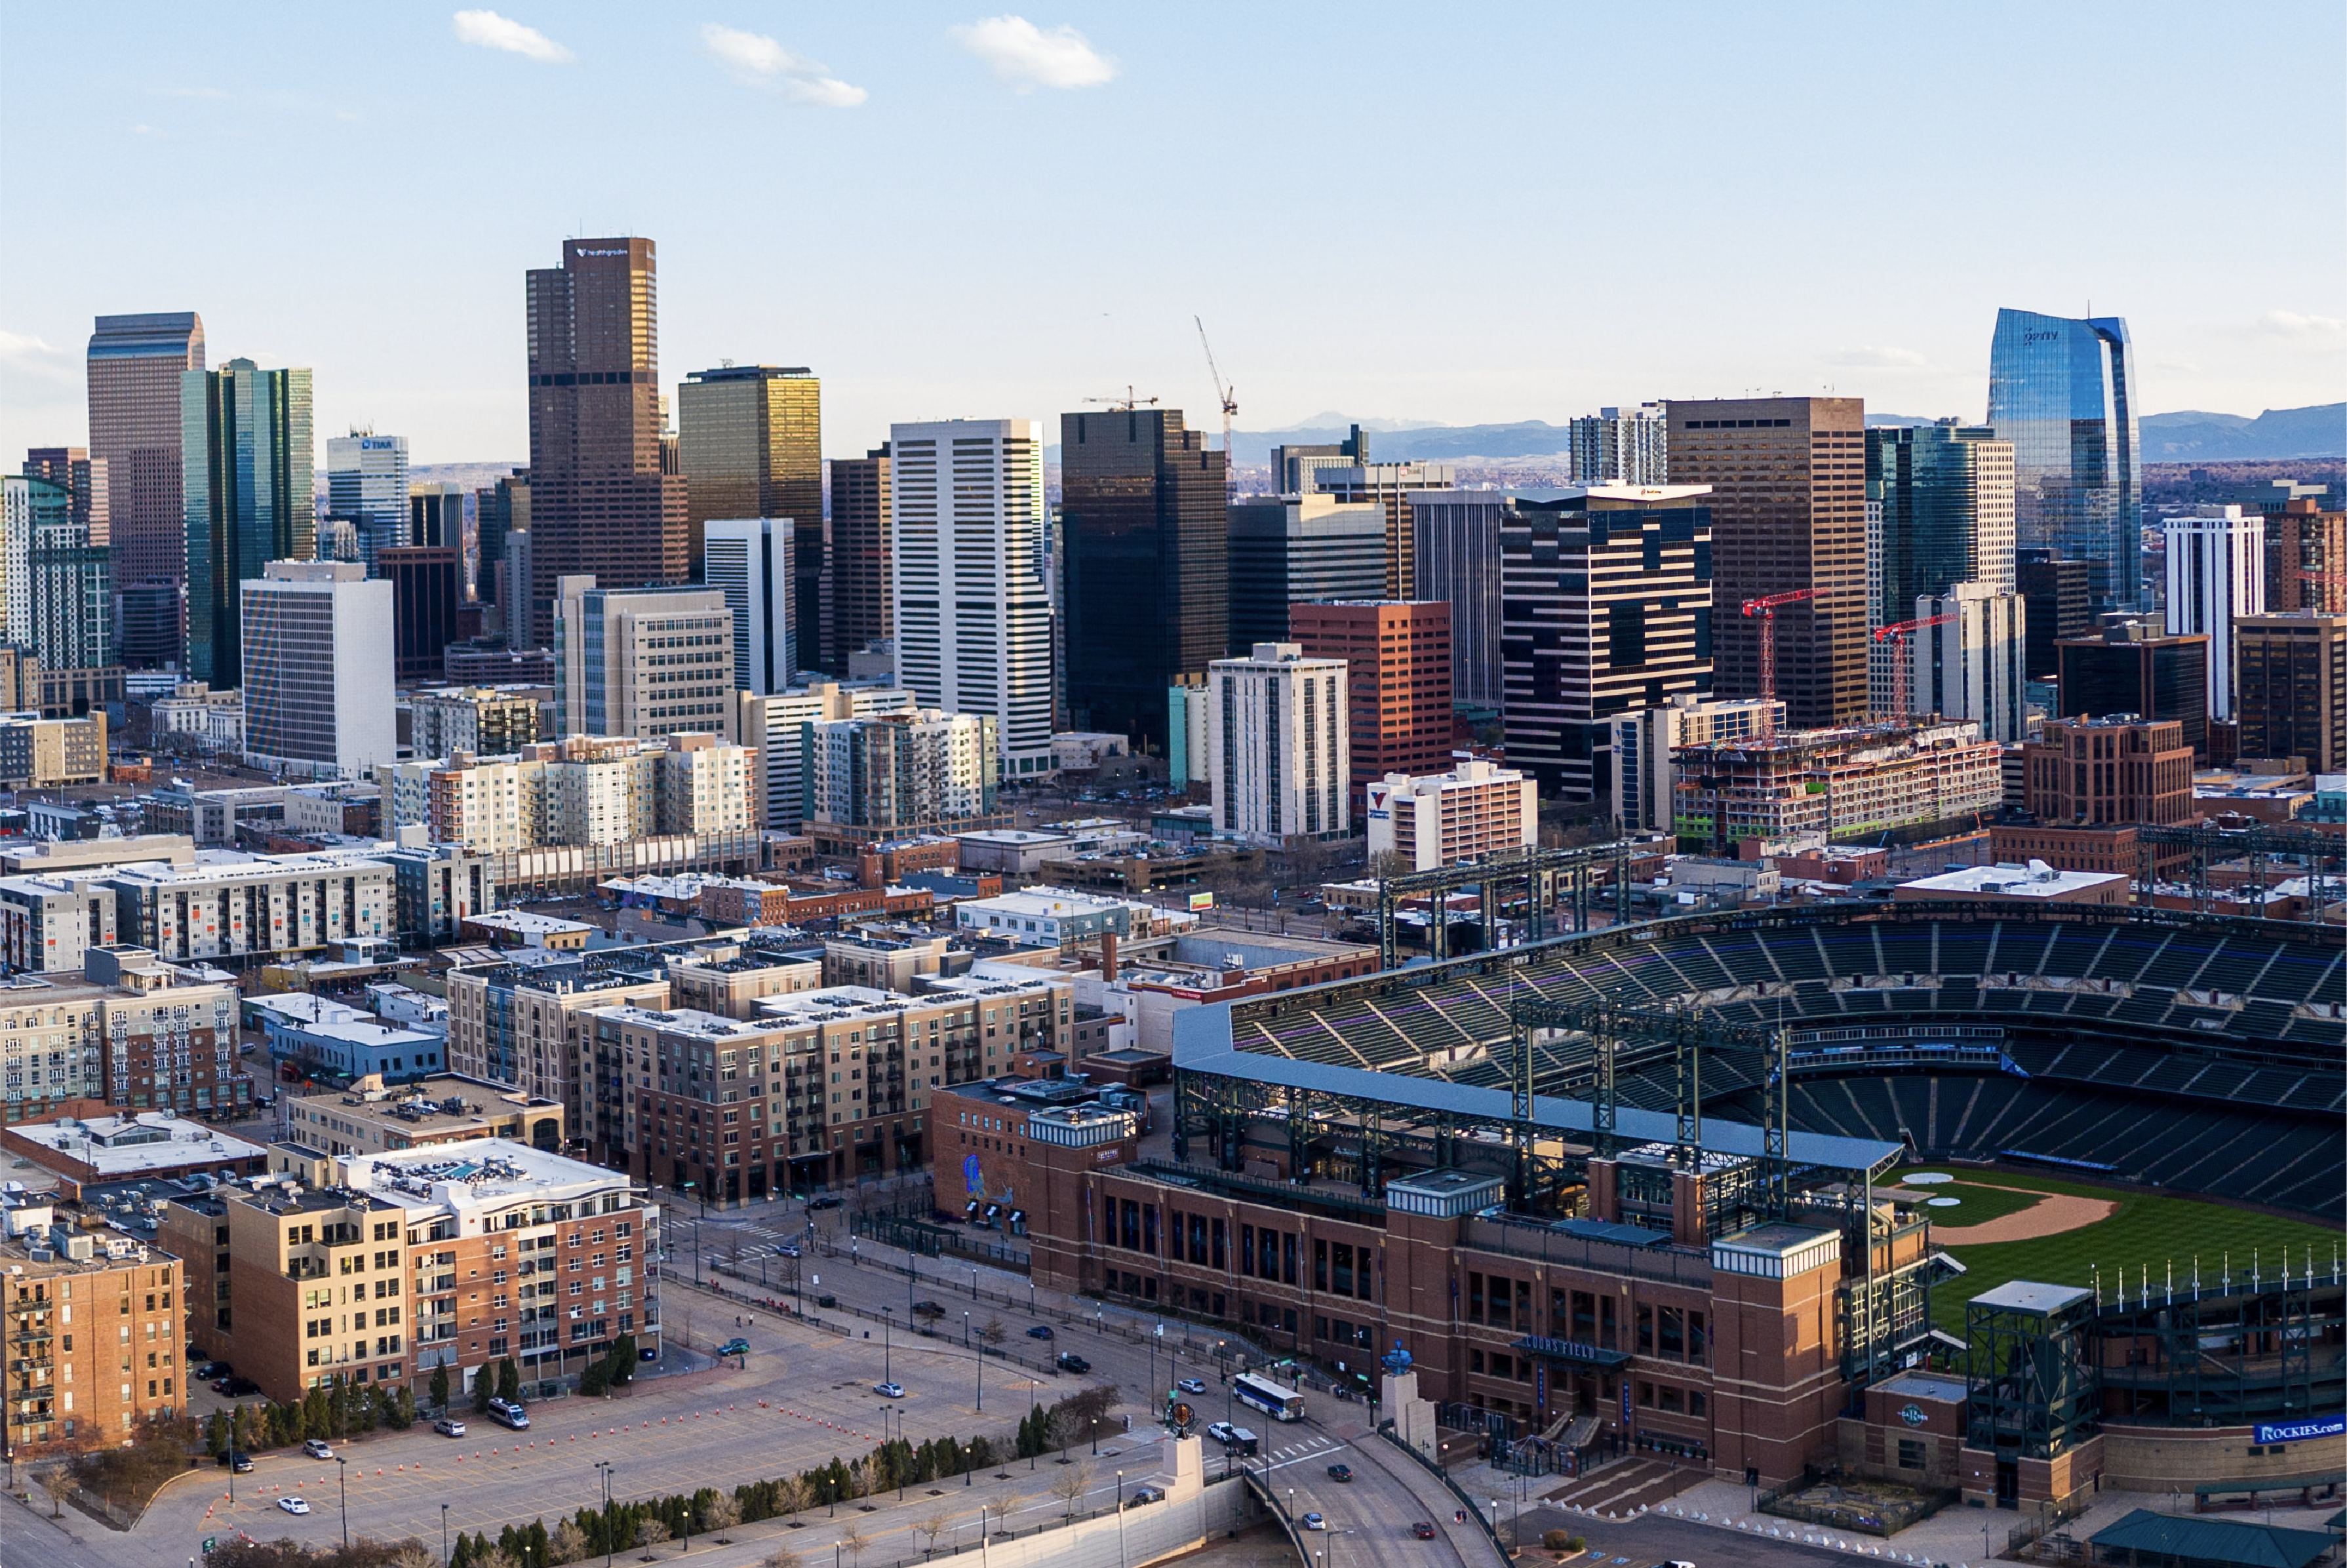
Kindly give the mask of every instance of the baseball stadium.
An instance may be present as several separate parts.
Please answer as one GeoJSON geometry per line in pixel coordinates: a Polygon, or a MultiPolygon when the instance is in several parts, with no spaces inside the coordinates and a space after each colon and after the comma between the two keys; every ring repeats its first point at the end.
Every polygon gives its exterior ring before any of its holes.
{"type": "Polygon", "coordinates": [[[2347,1443],[2332,1414],[2347,1407],[2347,1302],[2341,1228],[2347,1216],[2347,971],[2339,932],[2310,925],[2123,907],[1854,902],[1620,923],[1189,1012],[1176,1020],[1172,1156],[1037,1149],[1029,1185],[1038,1277],[1243,1323],[1255,1336],[1348,1368],[1405,1342],[1446,1422],[1481,1427],[1513,1463],[1546,1470],[1607,1444],[1666,1453],[1759,1486],[1832,1469],[1943,1489],[1993,1507],[2055,1507],[2097,1486],[2217,1491],[2338,1473],[2347,1443]]]}

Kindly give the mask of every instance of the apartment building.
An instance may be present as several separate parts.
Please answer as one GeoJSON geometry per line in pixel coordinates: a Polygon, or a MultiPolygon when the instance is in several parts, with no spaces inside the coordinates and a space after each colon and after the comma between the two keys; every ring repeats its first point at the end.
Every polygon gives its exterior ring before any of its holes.
{"type": "Polygon", "coordinates": [[[564,1109],[559,1103],[485,1081],[452,1074],[437,1074],[404,1085],[385,1087],[379,1079],[360,1079],[349,1090],[282,1094],[278,1113],[285,1137],[307,1148],[335,1157],[501,1139],[558,1152],[563,1142],[564,1109]]]}
{"type": "Polygon", "coordinates": [[[1673,830],[1723,854],[1745,839],[1842,834],[1949,821],[1994,810],[2002,802],[2001,747],[1980,738],[1976,723],[1894,726],[1804,731],[1681,748],[1676,754],[1673,830]]]}
{"type": "Polygon", "coordinates": [[[364,853],[338,850],[263,857],[220,850],[200,851],[193,865],[145,862],[112,866],[105,876],[116,897],[118,928],[124,942],[149,948],[168,963],[200,959],[246,961],[318,948],[345,938],[393,936],[396,913],[395,875],[389,864],[364,853]]]}
{"type": "Polygon", "coordinates": [[[116,940],[116,907],[112,889],[92,879],[31,875],[0,878],[0,960],[14,973],[79,972],[89,948],[116,940]]]}
{"type": "Polygon", "coordinates": [[[764,825],[770,828],[796,827],[804,816],[804,735],[807,724],[912,710],[917,704],[911,689],[886,682],[818,682],[781,692],[737,692],[734,734],[743,744],[756,749],[760,763],[764,825]]]}
{"type": "Polygon", "coordinates": [[[551,688],[511,685],[499,687],[440,687],[417,692],[410,700],[413,755],[419,758],[447,758],[458,751],[488,757],[517,753],[523,745],[538,740],[540,709],[552,703],[551,688]]]}
{"type": "Polygon", "coordinates": [[[1537,845],[1538,810],[1536,784],[1523,773],[1463,755],[1448,773],[1419,777],[1392,774],[1368,785],[1367,852],[1373,863],[1379,855],[1392,854],[1404,870],[1430,870],[1509,851],[1530,848],[1537,845]]]}
{"type": "Polygon", "coordinates": [[[802,819],[829,825],[872,829],[886,835],[984,815],[995,808],[1000,753],[997,722],[990,716],[917,710],[809,723],[804,732],[802,819]]]}
{"type": "Polygon", "coordinates": [[[0,1071],[5,1071],[5,1101],[0,1101],[0,1122],[35,1122],[72,1100],[100,1100],[128,1112],[207,1112],[247,1104],[252,1092],[236,1053],[235,989],[228,975],[204,967],[165,964],[145,948],[100,945],[87,949],[81,972],[19,975],[0,989],[0,1071]]]}
{"type": "Polygon", "coordinates": [[[583,1143],[589,1159],[606,1159],[618,1133],[614,1124],[620,1088],[617,1064],[597,1051],[584,1016],[594,1009],[632,1003],[664,1009],[671,997],[662,953],[656,949],[621,949],[593,953],[520,951],[507,963],[451,971],[446,980],[450,1024],[446,1058],[448,1071],[466,1077],[502,1084],[563,1106],[569,1136],[583,1143]]]}
{"type": "Polygon", "coordinates": [[[2179,721],[2146,721],[2124,715],[2106,719],[2051,720],[2045,723],[2040,737],[2023,746],[2024,809],[2046,825],[2175,825],[2195,816],[2192,788],[2193,753],[2179,721]]]}
{"type": "Polygon", "coordinates": [[[292,1400],[333,1378],[421,1388],[443,1366],[466,1389],[480,1369],[514,1356],[533,1391],[582,1370],[620,1334],[657,1340],[657,1286],[647,1262],[658,1247],[658,1211],[620,1175],[522,1143],[495,1139],[334,1159],[297,1145],[278,1146],[287,1163],[276,1184],[175,1201],[163,1216],[159,1237],[187,1262],[194,1347],[234,1365],[273,1399],[292,1400]]]}
{"type": "Polygon", "coordinates": [[[753,831],[757,824],[756,757],[753,749],[731,745],[706,733],[679,733],[650,744],[630,737],[571,736],[559,743],[528,743],[514,757],[484,759],[459,751],[444,764],[404,764],[391,771],[395,821],[405,826],[419,801],[412,778],[420,774],[423,820],[434,843],[459,845],[471,853],[489,855],[553,846],[625,845],[657,834],[709,835],[753,831]]]}
{"type": "Polygon", "coordinates": [[[1350,735],[1347,661],[1307,657],[1298,642],[1257,642],[1247,658],[1216,661],[1209,666],[1208,767],[1215,829],[1266,847],[1343,839],[1350,833],[1350,735]]]}
{"type": "Polygon", "coordinates": [[[671,962],[668,972],[677,1007],[733,1020],[759,1018],[759,1005],[768,998],[816,990],[825,980],[825,948],[814,947],[789,948],[753,943],[725,943],[701,948],[671,962]]]}
{"type": "Polygon", "coordinates": [[[7,1392],[7,1452],[11,1460],[127,1441],[142,1422],[179,1413],[187,1407],[186,1285],[180,1260],[113,1226],[103,1208],[35,1200],[5,1211],[0,1240],[0,1323],[6,1327],[0,1364],[7,1392]]]}
{"type": "Polygon", "coordinates": [[[1611,798],[1615,819],[1624,832],[1665,831],[1672,820],[1675,784],[1674,757],[1678,747],[1770,734],[1783,727],[1785,713],[1783,702],[1768,699],[1700,700],[1691,694],[1679,694],[1662,705],[1636,708],[1609,720],[1611,798]]]}

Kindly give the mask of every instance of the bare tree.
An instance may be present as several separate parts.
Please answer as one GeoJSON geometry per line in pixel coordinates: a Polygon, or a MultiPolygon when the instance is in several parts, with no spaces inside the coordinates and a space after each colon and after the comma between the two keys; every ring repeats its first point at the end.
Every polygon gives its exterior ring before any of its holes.
{"type": "Polygon", "coordinates": [[[925,1559],[934,1552],[938,1539],[954,1527],[954,1514],[948,1509],[938,1509],[915,1521],[912,1527],[926,1538],[925,1559]]]}
{"type": "Polygon", "coordinates": [[[979,1338],[989,1345],[999,1345],[1007,1337],[1007,1327],[998,1317],[990,1319],[986,1325],[976,1331],[979,1338]]]}
{"type": "Polygon", "coordinates": [[[652,1516],[640,1522],[636,1531],[638,1543],[646,1549],[641,1561],[649,1562],[654,1559],[653,1549],[671,1539],[671,1532],[664,1521],[652,1516]]]}
{"type": "Polygon", "coordinates": [[[726,1532],[741,1522],[741,1507],[733,1494],[720,1492],[702,1512],[702,1529],[715,1534],[718,1543],[728,1543],[726,1532]]]}
{"type": "Polygon", "coordinates": [[[871,1543],[870,1539],[864,1534],[856,1523],[851,1522],[838,1539],[838,1545],[849,1553],[852,1563],[860,1563],[860,1553],[871,1543]]]}
{"type": "MultiPolygon", "coordinates": [[[[438,1558],[419,1542],[411,1540],[403,1543],[390,1559],[389,1568],[437,1568],[438,1558]]],[[[570,1559],[557,1558],[558,1563],[570,1559]]]]}
{"type": "Polygon", "coordinates": [[[809,1502],[809,1488],[800,1477],[794,1474],[779,1478],[774,1486],[777,1511],[787,1519],[804,1510],[809,1502]]]}
{"type": "Polygon", "coordinates": [[[1051,1493],[1065,1502],[1067,1518],[1071,1523],[1077,1508],[1091,1489],[1093,1474],[1091,1463],[1080,1461],[1065,1470],[1052,1479],[1050,1488],[1051,1493]]]}
{"type": "Polygon", "coordinates": [[[786,1545],[774,1547],[761,1562],[760,1568],[805,1568],[804,1559],[799,1552],[786,1545]]]}
{"type": "MultiPolygon", "coordinates": [[[[549,1560],[556,1564],[566,1564],[581,1560],[588,1553],[588,1539],[574,1520],[561,1520],[548,1536],[549,1560]]],[[[433,1568],[427,1553],[427,1562],[415,1564],[401,1564],[398,1568],[433,1568]]]]}

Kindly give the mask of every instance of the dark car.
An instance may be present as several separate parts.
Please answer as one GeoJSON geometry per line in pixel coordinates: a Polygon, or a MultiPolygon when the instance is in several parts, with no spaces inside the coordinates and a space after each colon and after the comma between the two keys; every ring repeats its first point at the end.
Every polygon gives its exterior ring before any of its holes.
{"type": "Polygon", "coordinates": [[[938,1317],[944,1315],[945,1309],[941,1305],[932,1300],[922,1300],[914,1304],[910,1310],[917,1315],[928,1317],[938,1317]]]}
{"type": "Polygon", "coordinates": [[[657,1361],[659,1353],[657,1347],[648,1345],[640,1347],[639,1351],[640,1360],[646,1362],[657,1361]]]}
{"type": "Polygon", "coordinates": [[[238,1398],[248,1397],[261,1392],[259,1386],[251,1380],[240,1377],[231,1376],[217,1380],[210,1385],[214,1392],[229,1398],[238,1398]]]}
{"type": "Polygon", "coordinates": [[[1416,1538],[1422,1540],[1433,1540],[1437,1533],[1435,1527],[1430,1522],[1419,1521],[1412,1522],[1411,1529],[1416,1538]]]}
{"type": "Polygon", "coordinates": [[[1327,1466],[1327,1474],[1330,1480],[1339,1482],[1351,1482],[1354,1474],[1347,1464],[1337,1463],[1327,1466]]]}
{"type": "Polygon", "coordinates": [[[844,1207],[845,1199],[835,1195],[824,1195],[809,1199],[806,1206],[809,1211],[820,1211],[844,1207]]]}
{"type": "Polygon", "coordinates": [[[1092,1369],[1088,1360],[1072,1352],[1062,1352],[1056,1358],[1056,1364],[1061,1370],[1081,1374],[1087,1373],[1092,1369]]]}
{"type": "Polygon", "coordinates": [[[1051,1326],[1040,1324],[1026,1330],[1028,1337],[1042,1340],[1050,1340],[1055,1337],[1054,1331],[1051,1326]]]}
{"type": "Polygon", "coordinates": [[[215,1361],[205,1363],[195,1369],[195,1375],[198,1379],[208,1383],[231,1375],[232,1369],[227,1363],[215,1361]]]}
{"type": "Polygon", "coordinates": [[[232,1450],[220,1453],[218,1462],[223,1467],[230,1468],[237,1473],[250,1473],[254,1468],[253,1461],[249,1454],[232,1450]]]}

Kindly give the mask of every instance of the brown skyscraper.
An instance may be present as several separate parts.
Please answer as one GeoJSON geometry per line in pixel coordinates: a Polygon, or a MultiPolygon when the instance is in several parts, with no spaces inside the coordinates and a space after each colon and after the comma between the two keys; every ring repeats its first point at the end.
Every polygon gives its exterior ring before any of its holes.
{"type": "MultiPolygon", "coordinates": [[[[186,528],[181,442],[181,374],[206,367],[203,326],[196,312],[97,317],[87,354],[89,456],[107,464],[114,582],[119,591],[149,583],[179,584],[185,577],[186,528]]],[[[127,664],[147,668],[181,658],[180,613],[175,609],[169,618],[149,617],[124,625],[119,657],[127,664]]]]}
{"type": "Polygon", "coordinates": [[[1865,447],[1861,398],[1793,398],[1671,402],[1668,405],[1670,482],[1711,486],[1715,696],[1732,699],[1760,696],[1760,619],[1740,614],[1743,601],[1808,587],[1819,597],[1777,608],[1774,635],[1775,695],[1786,703],[1788,725],[1798,729],[1860,722],[1868,712],[1865,447]]]}
{"type": "Polygon", "coordinates": [[[890,460],[887,445],[871,449],[865,459],[841,459],[831,462],[832,557],[835,646],[829,652],[828,671],[845,676],[847,656],[875,641],[893,637],[890,594],[891,552],[890,497],[890,460]]]}
{"type": "Polygon", "coordinates": [[[828,558],[823,505],[819,379],[805,367],[729,365],[691,374],[678,389],[681,464],[689,486],[689,559],[694,581],[703,580],[702,528],[710,520],[789,519],[794,524],[791,624],[802,665],[835,671],[826,661],[831,642],[828,558]]]}
{"type": "Polygon", "coordinates": [[[561,268],[532,270],[527,274],[530,425],[531,579],[527,625],[540,645],[551,643],[555,584],[560,577],[588,572],[604,588],[684,581],[689,566],[685,481],[662,472],[657,351],[655,247],[647,238],[566,241],[561,268]]]}
{"type": "Polygon", "coordinates": [[[1445,600],[1414,601],[1299,601],[1289,606],[1290,640],[1301,645],[1307,657],[1348,661],[1350,784],[1356,814],[1366,810],[1366,787],[1392,773],[1415,777],[1444,773],[1450,765],[1453,730],[1450,603],[1445,600]]]}

